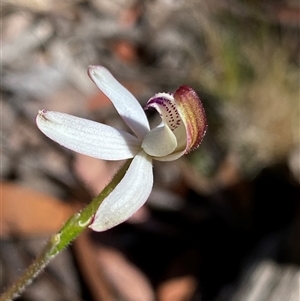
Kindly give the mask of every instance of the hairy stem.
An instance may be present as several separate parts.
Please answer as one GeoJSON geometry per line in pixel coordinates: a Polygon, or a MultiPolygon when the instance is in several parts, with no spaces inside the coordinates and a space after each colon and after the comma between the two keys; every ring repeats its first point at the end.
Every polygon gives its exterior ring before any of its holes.
{"type": "Polygon", "coordinates": [[[85,229],[90,225],[97,210],[105,198],[107,197],[123,178],[132,160],[128,160],[120,169],[109,183],[98,196],[93,199],[91,203],[80,212],[75,214],[67,221],[59,232],[51,237],[39,257],[29,266],[15,283],[4,292],[0,299],[0,301],[9,301],[19,296],[25,289],[44,269],[55,256],[65,248],[85,229]]]}

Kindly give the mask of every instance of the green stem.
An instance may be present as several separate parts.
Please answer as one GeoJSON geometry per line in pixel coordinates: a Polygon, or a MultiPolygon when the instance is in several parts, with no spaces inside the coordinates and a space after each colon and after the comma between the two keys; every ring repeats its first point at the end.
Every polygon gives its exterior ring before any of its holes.
{"type": "Polygon", "coordinates": [[[85,229],[90,225],[97,210],[105,198],[107,197],[123,178],[132,160],[128,160],[121,168],[109,183],[98,196],[93,199],[91,203],[80,212],[75,214],[67,221],[59,232],[51,237],[39,257],[29,266],[15,283],[4,292],[0,299],[0,301],[8,301],[12,300],[21,294],[25,289],[49,263],[55,256],[65,248],[85,229]]]}

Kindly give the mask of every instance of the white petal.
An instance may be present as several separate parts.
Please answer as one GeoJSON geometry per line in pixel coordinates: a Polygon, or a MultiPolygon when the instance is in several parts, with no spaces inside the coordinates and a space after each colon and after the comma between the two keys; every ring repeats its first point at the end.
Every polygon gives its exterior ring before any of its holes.
{"type": "Polygon", "coordinates": [[[43,133],[51,139],[67,148],[82,154],[101,159],[108,160],[119,160],[131,158],[140,151],[140,146],[141,142],[135,137],[128,133],[100,123],[66,114],[57,112],[42,110],[39,113],[36,119],[37,126],[43,133]]]}
{"type": "Polygon", "coordinates": [[[147,133],[142,143],[142,147],[146,153],[154,157],[162,157],[171,154],[175,149],[177,145],[177,140],[175,136],[171,130],[168,126],[159,126],[147,133]]]}
{"type": "Polygon", "coordinates": [[[126,123],[139,138],[143,138],[145,134],[149,131],[149,123],[145,114],[145,113],[140,104],[132,94],[114,78],[112,74],[105,68],[101,66],[90,66],[88,71],[89,75],[94,82],[103,93],[111,100],[119,114],[123,118],[126,123]]]}
{"type": "Polygon", "coordinates": [[[90,227],[91,228],[96,231],[103,231],[111,228],[125,221],[143,205],[149,197],[153,184],[152,159],[143,150],[137,155],[135,156],[129,168],[124,177],[118,185],[103,202],[100,206],[90,227]]]}

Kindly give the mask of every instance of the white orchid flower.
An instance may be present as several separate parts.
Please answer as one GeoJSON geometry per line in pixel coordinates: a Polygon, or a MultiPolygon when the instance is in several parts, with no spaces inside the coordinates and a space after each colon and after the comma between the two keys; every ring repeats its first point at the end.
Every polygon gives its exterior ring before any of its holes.
{"type": "Polygon", "coordinates": [[[88,74],[98,87],[112,102],[119,114],[130,128],[134,134],[113,128],[107,125],[62,113],[44,110],[39,111],[36,121],[38,127],[46,136],[65,147],[82,154],[105,160],[121,160],[133,158],[131,164],[122,180],[103,202],[98,209],[90,226],[94,231],[103,231],[113,227],[125,221],[145,203],[150,194],[153,184],[152,160],[167,161],[175,160],[197,147],[201,142],[206,130],[206,119],[204,109],[200,100],[195,92],[189,86],[182,86],[177,89],[174,94],[158,93],[148,101],[145,109],[152,108],[156,109],[160,115],[162,120],[160,125],[151,130],[148,120],[144,111],[135,97],[116,80],[108,70],[101,66],[89,66],[88,74]]]}

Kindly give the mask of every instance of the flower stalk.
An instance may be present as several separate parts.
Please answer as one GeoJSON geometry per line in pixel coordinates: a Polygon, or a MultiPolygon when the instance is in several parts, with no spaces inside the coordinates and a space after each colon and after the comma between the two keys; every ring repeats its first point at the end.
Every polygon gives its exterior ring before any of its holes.
{"type": "Polygon", "coordinates": [[[41,253],[36,259],[24,272],[16,282],[4,292],[0,299],[0,301],[9,301],[13,300],[20,295],[31,282],[42,272],[52,259],[64,249],[84,230],[90,225],[93,220],[95,214],[104,199],[112,192],[122,179],[129,167],[132,160],[131,159],[126,161],[110,182],[99,195],[94,198],[90,204],[85,207],[82,211],[73,215],[64,225],[59,232],[55,234],[51,237],[41,253]]]}

